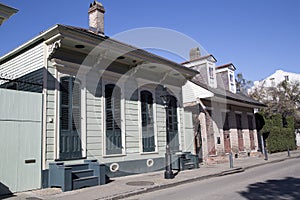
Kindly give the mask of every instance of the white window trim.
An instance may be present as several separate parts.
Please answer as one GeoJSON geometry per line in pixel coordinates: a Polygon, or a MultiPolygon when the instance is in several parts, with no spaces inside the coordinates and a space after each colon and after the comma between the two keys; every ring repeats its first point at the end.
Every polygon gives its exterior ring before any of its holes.
{"type": "Polygon", "coordinates": [[[156,110],[157,112],[156,103],[156,98],[155,91],[149,90],[148,88],[142,87],[138,89],[138,116],[139,140],[139,150],[141,155],[156,154],[158,153],[158,142],[157,125],[157,115],[156,110]],[[155,150],[152,152],[143,152],[142,135],[142,119],[141,100],[141,92],[143,91],[147,91],[151,93],[152,94],[153,102],[153,118],[154,124],[153,122],[154,132],[154,136],[155,150]]]}
{"type": "Polygon", "coordinates": [[[102,79],[101,83],[102,85],[102,128],[103,132],[102,143],[102,154],[104,158],[126,156],[126,126],[125,121],[126,123],[125,116],[125,111],[124,84],[122,85],[118,85],[119,82],[116,81],[103,78],[102,79]],[[105,86],[109,84],[113,84],[121,89],[121,128],[122,148],[122,153],[120,154],[106,154],[106,111],[105,102],[106,104],[105,95],[105,86]]]}

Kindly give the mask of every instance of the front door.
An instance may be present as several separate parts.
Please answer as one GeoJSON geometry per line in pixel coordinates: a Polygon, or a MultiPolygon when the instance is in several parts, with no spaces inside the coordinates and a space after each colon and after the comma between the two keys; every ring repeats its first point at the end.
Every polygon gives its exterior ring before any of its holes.
{"type": "Polygon", "coordinates": [[[231,151],[230,136],[229,129],[230,131],[229,120],[229,113],[227,112],[222,112],[222,119],[224,119],[223,129],[224,143],[224,147],[225,153],[230,153],[231,151]]]}
{"type": "Polygon", "coordinates": [[[60,84],[60,140],[59,159],[64,160],[77,159],[82,157],[81,132],[81,86],[80,82],[76,79],[72,77],[62,77],[60,84]]]}
{"type": "Polygon", "coordinates": [[[237,127],[238,141],[238,147],[239,151],[244,151],[244,143],[243,139],[242,124],[242,118],[241,114],[236,114],[236,123],[237,127]]]}
{"type": "Polygon", "coordinates": [[[253,119],[254,118],[250,115],[248,115],[248,122],[249,132],[250,142],[250,146],[251,150],[255,150],[254,134],[253,119]]]}
{"type": "Polygon", "coordinates": [[[168,122],[169,128],[168,126],[169,132],[169,142],[170,150],[174,152],[179,151],[179,146],[178,129],[178,125],[177,106],[177,101],[175,97],[173,96],[171,96],[170,102],[169,106],[167,110],[168,114],[168,122]]]}

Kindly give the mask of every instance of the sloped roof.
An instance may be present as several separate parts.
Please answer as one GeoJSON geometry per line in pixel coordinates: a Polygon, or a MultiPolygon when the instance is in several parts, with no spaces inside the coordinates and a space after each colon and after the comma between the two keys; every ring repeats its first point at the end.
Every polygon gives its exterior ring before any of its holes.
{"type": "Polygon", "coordinates": [[[183,73],[183,75],[189,79],[190,79],[200,72],[198,72],[192,69],[187,68],[182,65],[162,57],[149,52],[139,48],[116,40],[104,35],[94,33],[94,32],[88,29],[73,26],[58,24],[53,27],[43,32],[28,42],[12,51],[5,55],[0,58],[0,63],[5,62],[21,52],[26,50],[27,48],[35,45],[35,43],[39,43],[48,39],[59,32],[60,33],[65,33],[65,32],[73,34],[74,33],[78,33],[79,35],[86,36],[92,38],[96,41],[101,41],[108,40],[117,46],[128,49],[130,49],[133,55],[142,57],[143,59],[147,59],[153,61],[166,65],[171,66],[175,69],[183,73]]]}
{"type": "Polygon", "coordinates": [[[218,88],[212,88],[205,84],[195,80],[191,80],[191,81],[199,86],[204,88],[213,93],[214,93],[215,96],[238,102],[244,103],[260,107],[266,107],[266,105],[261,103],[260,102],[255,100],[250,97],[240,93],[236,93],[236,94],[229,91],[218,88]]]}

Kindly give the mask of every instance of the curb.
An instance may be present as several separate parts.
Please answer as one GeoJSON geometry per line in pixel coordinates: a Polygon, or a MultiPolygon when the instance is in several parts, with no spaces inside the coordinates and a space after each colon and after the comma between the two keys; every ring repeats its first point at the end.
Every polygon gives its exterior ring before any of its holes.
{"type": "Polygon", "coordinates": [[[187,184],[185,183],[190,183],[199,181],[212,178],[215,177],[223,176],[231,174],[240,173],[246,171],[242,168],[232,168],[234,169],[230,170],[223,171],[219,173],[214,174],[206,175],[199,177],[194,178],[181,181],[170,183],[162,185],[157,185],[149,188],[139,189],[131,192],[120,194],[114,196],[110,196],[97,199],[96,200],[106,199],[117,200],[125,198],[151,192],[160,190],[173,187],[180,185],[187,184]]]}
{"type": "Polygon", "coordinates": [[[142,194],[160,190],[173,187],[184,184],[189,183],[195,182],[216,177],[224,176],[243,172],[249,169],[270,164],[282,162],[286,160],[300,158],[300,156],[295,156],[297,157],[289,157],[271,161],[266,161],[268,162],[253,165],[245,167],[240,167],[234,168],[230,170],[223,171],[219,173],[214,174],[206,175],[199,177],[194,178],[176,182],[162,185],[158,185],[148,188],[139,189],[137,190],[126,193],[120,194],[113,196],[109,196],[101,198],[96,199],[96,200],[109,199],[113,200],[117,200],[134,196],[142,194]]]}

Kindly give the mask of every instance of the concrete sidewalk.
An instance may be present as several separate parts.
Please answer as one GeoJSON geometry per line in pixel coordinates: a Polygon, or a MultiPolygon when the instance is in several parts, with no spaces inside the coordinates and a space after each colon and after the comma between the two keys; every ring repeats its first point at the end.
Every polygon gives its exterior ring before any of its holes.
{"type": "Polygon", "coordinates": [[[181,171],[174,179],[168,180],[164,179],[163,175],[163,171],[115,178],[109,184],[86,188],[63,193],[60,189],[45,189],[21,193],[15,194],[15,196],[8,198],[13,200],[20,199],[63,199],[67,200],[82,199],[88,200],[105,199],[119,199],[147,192],[149,192],[179,185],[218,176],[222,176],[234,173],[239,173],[251,168],[272,163],[279,162],[289,159],[293,159],[300,158],[300,150],[290,152],[291,157],[290,158],[286,152],[271,154],[270,153],[268,161],[264,160],[264,157],[251,157],[234,159],[234,168],[229,169],[229,163],[216,164],[210,165],[201,165],[199,169],[181,171]]]}

